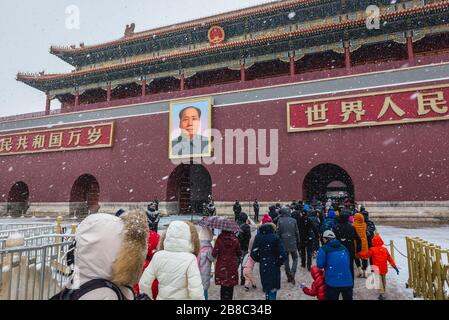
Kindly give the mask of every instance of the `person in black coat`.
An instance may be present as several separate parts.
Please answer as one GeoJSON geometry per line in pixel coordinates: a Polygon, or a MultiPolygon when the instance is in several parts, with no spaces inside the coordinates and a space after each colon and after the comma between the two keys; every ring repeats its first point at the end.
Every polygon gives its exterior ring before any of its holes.
{"type": "Polygon", "coordinates": [[[277,224],[277,222],[279,214],[278,209],[277,211],[276,206],[271,206],[269,207],[269,211],[268,213],[271,218],[273,223],[276,224],[277,224]]]}
{"type": "MultiPolygon", "coordinates": [[[[321,213],[321,211],[317,209],[308,212],[308,216],[313,225],[318,232],[319,232],[320,226],[320,222],[321,224],[319,217],[321,213]]],[[[319,236],[318,237],[314,237],[313,242],[313,251],[316,252],[319,250],[320,245],[319,236]]]]}
{"type": "Polygon", "coordinates": [[[286,259],[286,253],[282,242],[278,235],[275,234],[275,225],[271,223],[268,223],[261,226],[258,233],[255,238],[251,252],[251,256],[254,261],[260,263],[260,274],[263,290],[265,292],[267,300],[276,300],[277,291],[281,288],[281,267],[284,263],[286,259]]]}
{"type": "Polygon", "coordinates": [[[298,224],[300,239],[300,247],[301,265],[304,269],[307,263],[307,269],[310,271],[312,263],[313,249],[314,244],[315,240],[313,239],[319,239],[319,232],[312,221],[310,219],[308,215],[308,211],[303,211],[299,217],[297,215],[297,219],[298,224]]]}
{"type": "Polygon", "coordinates": [[[254,214],[254,220],[256,223],[259,222],[259,218],[260,206],[257,199],[256,199],[254,203],[253,202],[254,214]]]}
{"type": "Polygon", "coordinates": [[[233,210],[236,223],[238,219],[241,212],[242,212],[242,208],[238,200],[236,200],[235,205],[234,203],[233,210]]]}
{"type": "Polygon", "coordinates": [[[241,271],[240,275],[241,285],[245,285],[245,278],[243,274],[243,261],[245,257],[248,253],[249,244],[251,237],[251,229],[249,223],[248,216],[245,212],[241,212],[238,219],[237,223],[239,224],[240,228],[240,232],[238,233],[238,237],[240,244],[241,249],[242,251],[242,255],[240,258],[239,264],[241,265],[241,271]]]}
{"type": "Polygon", "coordinates": [[[350,215],[346,213],[342,213],[336,220],[336,224],[333,230],[337,239],[346,247],[350,254],[350,266],[351,272],[354,279],[354,265],[355,253],[360,251],[362,246],[361,240],[356,231],[354,227],[350,224],[349,219],[350,215]]]}

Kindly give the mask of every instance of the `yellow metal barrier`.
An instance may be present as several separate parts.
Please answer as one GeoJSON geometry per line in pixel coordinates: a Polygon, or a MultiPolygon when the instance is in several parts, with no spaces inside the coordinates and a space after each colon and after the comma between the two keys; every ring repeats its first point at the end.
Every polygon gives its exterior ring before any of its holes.
{"type": "Polygon", "coordinates": [[[414,238],[406,237],[409,274],[408,287],[413,289],[415,297],[422,297],[426,300],[449,300],[449,250],[444,250],[440,247],[426,241],[420,238],[414,238]]]}

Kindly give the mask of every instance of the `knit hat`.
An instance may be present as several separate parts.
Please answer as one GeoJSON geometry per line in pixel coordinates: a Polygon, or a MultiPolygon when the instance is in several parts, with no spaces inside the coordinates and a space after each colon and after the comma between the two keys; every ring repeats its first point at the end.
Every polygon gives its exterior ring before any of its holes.
{"type": "Polygon", "coordinates": [[[323,238],[330,239],[335,239],[336,237],[334,233],[335,232],[333,232],[329,230],[328,230],[324,232],[323,237],[323,238]]]}
{"type": "Polygon", "coordinates": [[[267,214],[264,214],[263,218],[262,219],[262,224],[272,223],[270,222],[272,222],[272,218],[267,214]]]}

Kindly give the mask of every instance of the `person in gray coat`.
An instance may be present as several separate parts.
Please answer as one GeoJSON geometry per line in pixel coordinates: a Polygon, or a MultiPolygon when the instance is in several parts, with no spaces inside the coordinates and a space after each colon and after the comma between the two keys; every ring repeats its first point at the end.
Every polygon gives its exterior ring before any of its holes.
{"type": "Polygon", "coordinates": [[[298,251],[300,238],[299,231],[296,219],[292,218],[290,209],[287,207],[283,207],[280,211],[279,218],[277,224],[277,233],[281,239],[284,245],[287,256],[287,260],[285,264],[285,270],[288,281],[294,285],[296,284],[295,277],[296,272],[298,263],[298,251]],[[292,258],[292,264],[290,267],[290,255],[292,258]]]}

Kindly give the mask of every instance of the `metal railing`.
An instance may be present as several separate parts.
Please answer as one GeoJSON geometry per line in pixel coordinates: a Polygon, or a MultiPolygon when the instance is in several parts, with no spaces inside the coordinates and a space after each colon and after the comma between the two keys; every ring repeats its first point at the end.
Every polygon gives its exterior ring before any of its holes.
{"type": "Polygon", "coordinates": [[[413,289],[415,297],[422,297],[426,300],[449,300],[449,250],[445,250],[438,246],[416,237],[414,238],[406,237],[409,277],[407,287],[413,289]]]}
{"type": "Polygon", "coordinates": [[[0,238],[0,300],[45,300],[60,292],[69,280],[71,270],[67,263],[66,253],[73,242],[77,224],[63,225],[62,217],[58,217],[56,223],[39,226],[25,227],[19,224],[9,224],[10,229],[0,231],[3,238],[0,238]],[[7,238],[18,232],[23,238],[17,237],[7,238]]]}
{"type": "MultiPolygon", "coordinates": [[[[73,237],[73,234],[70,234],[65,233],[61,234],[48,234],[36,236],[33,236],[28,238],[24,238],[24,247],[35,247],[48,245],[58,243],[59,240],[59,242],[72,241],[73,237]]],[[[6,249],[6,246],[8,239],[0,239],[0,250],[2,250],[6,249]]]]}
{"type": "Polygon", "coordinates": [[[29,227],[25,228],[21,228],[6,230],[1,230],[0,233],[0,239],[4,239],[9,237],[14,234],[19,234],[26,238],[47,234],[52,234],[56,233],[56,229],[57,227],[54,223],[53,225],[37,226],[29,227]]]}
{"type": "Polygon", "coordinates": [[[66,241],[42,246],[32,247],[13,248],[0,250],[0,300],[46,300],[60,291],[69,280],[70,273],[70,269],[67,265],[66,256],[64,253],[68,251],[71,241],[66,241]]]}
{"type": "Polygon", "coordinates": [[[1,223],[0,225],[0,232],[6,230],[11,230],[28,228],[32,227],[43,226],[47,226],[54,225],[54,223],[48,224],[50,223],[40,223],[36,222],[34,223],[1,223]]]}

